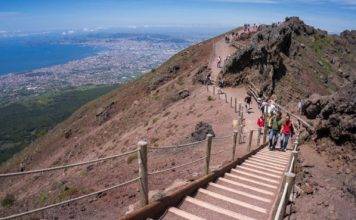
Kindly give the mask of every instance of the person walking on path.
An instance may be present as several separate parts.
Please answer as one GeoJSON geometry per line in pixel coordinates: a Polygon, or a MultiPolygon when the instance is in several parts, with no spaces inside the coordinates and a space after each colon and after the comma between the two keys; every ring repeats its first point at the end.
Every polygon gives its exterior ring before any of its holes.
{"type": "Polygon", "coordinates": [[[303,100],[300,100],[297,105],[299,114],[302,115],[303,104],[303,100]]]}
{"type": "Polygon", "coordinates": [[[279,113],[278,111],[277,115],[273,116],[270,120],[272,120],[269,122],[271,127],[269,134],[269,148],[270,150],[274,150],[277,143],[279,137],[279,133],[281,129],[282,123],[282,119],[280,111],[279,113]]]}
{"type": "Polygon", "coordinates": [[[281,140],[280,144],[281,148],[282,151],[286,151],[286,149],[288,145],[288,140],[289,142],[290,137],[292,137],[294,133],[294,128],[292,123],[290,119],[290,117],[287,113],[285,120],[282,125],[281,130],[282,137],[281,140]]]}
{"type": "Polygon", "coordinates": [[[250,108],[252,99],[250,95],[247,95],[244,100],[245,101],[245,105],[247,112],[250,108]]]}
{"type": "Polygon", "coordinates": [[[268,103],[264,100],[263,100],[260,106],[261,113],[263,114],[267,114],[268,112],[267,111],[268,103]]]}
{"type": "Polygon", "coordinates": [[[221,57],[219,56],[217,60],[217,68],[221,68],[221,57]]]}

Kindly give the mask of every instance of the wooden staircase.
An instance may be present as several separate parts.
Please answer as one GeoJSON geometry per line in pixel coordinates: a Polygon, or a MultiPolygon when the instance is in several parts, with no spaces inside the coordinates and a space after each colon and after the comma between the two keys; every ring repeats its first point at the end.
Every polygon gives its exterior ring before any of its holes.
{"type": "Polygon", "coordinates": [[[272,210],[275,204],[279,190],[282,185],[284,173],[288,166],[291,152],[270,151],[266,148],[249,158],[242,164],[237,166],[214,183],[210,182],[206,188],[200,188],[193,197],[187,196],[178,207],[170,207],[161,219],[170,219],[177,220],[190,219],[194,220],[207,219],[221,220],[228,219],[244,219],[248,220],[257,219],[270,219],[272,210]]]}

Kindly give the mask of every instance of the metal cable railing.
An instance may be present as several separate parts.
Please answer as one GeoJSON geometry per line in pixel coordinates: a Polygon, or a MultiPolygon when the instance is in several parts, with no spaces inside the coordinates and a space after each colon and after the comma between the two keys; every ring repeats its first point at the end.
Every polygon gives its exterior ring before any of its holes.
{"type": "Polygon", "coordinates": [[[148,145],[148,149],[155,150],[173,149],[180,148],[189,147],[194,146],[198,144],[206,141],[206,139],[203,140],[194,142],[178,145],[172,145],[160,147],[149,147],[148,145]]]}
{"type": "Polygon", "coordinates": [[[0,177],[9,177],[23,175],[39,173],[47,172],[56,170],[69,168],[79,166],[86,165],[99,162],[117,158],[129,155],[137,152],[138,151],[137,149],[132,151],[131,151],[121,154],[114,155],[106,157],[88,161],[80,162],[72,164],[65,165],[52,167],[34,170],[25,171],[21,172],[17,172],[0,174],[0,177]]]}
{"type": "Polygon", "coordinates": [[[203,160],[207,158],[205,157],[201,157],[203,158],[200,158],[196,160],[183,164],[179,165],[169,168],[161,170],[150,172],[152,173],[148,173],[148,175],[160,174],[161,173],[166,172],[171,170],[180,168],[186,166],[190,165],[203,160]]]}
{"type": "Polygon", "coordinates": [[[88,197],[112,190],[119,187],[132,183],[140,179],[140,177],[138,177],[128,181],[118,184],[108,188],[84,195],[71,199],[67,200],[57,203],[43,207],[20,213],[4,217],[0,217],[0,220],[5,220],[17,218],[27,215],[46,210],[52,208],[57,207],[62,205],[80,200],[88,197]]]}

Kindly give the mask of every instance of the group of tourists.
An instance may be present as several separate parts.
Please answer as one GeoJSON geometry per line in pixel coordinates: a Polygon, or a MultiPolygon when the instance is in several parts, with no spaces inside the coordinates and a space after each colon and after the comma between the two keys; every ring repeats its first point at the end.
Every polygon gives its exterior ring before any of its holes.
{"type": "Polygon", "coordinates": [[[226,43],[230,43],[232,41],[236,41],[241,39],[241,35],[244,34],[248,34],[253,33],[257,31],[258,27],[256,24],[251,25],[249,24],[244,24],[242,31],[234,32],[228,35],[227,33],[224,38],[226,43]]]}
{"type": "Polygon", "coordinates": [[[275,150],[279,139],[280,141],[280,150],[286,151],[288,144],[289,140],[294,134],[294,127],[289,114],[285,114],[284,119],[282,113],[275,103],[271,100],[267,101],[263,101],[259,102],[259,106],[262,114],[257,121],[257,125],[262,129],[266,128],[269,140],[269,148],[271,151],[275,150]]]}

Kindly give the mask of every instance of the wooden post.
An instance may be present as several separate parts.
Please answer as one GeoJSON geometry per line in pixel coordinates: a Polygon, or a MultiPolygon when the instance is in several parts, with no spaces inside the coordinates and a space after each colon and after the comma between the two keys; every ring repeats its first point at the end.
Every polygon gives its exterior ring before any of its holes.
{"type": "Polygon", "coordinates": [[[257,136],[258,134],[257,139],[257,149],[260,145],[260,143],[262,132],[262,128],[258,128],[258,132],[257,136]]]}
{"type": "Polygon", "coordinates": [[[230,100],[230,105],[232,109],[233,107],[233,97],[231,95],[230,100]]]}
{"type": "Polygon", "coordinates": [[[147,142],[145,141],[139,141],[138,144],[138,157],[139,169],[139,173],[141,189],[140,194],[141,192],[141,205],[142,207],[148,204],[148,181],[147,162],[147,142]]]}
{"type": "Polygon", "coordinates": [[[233,142],[232,157],[232,161],[236,160],[235,159],[235,155],[237,142],[237,137],[238,133],[237,130],[234,130],[233,138],[233,142]]]}
{"type": "Polygon", "coordinates": [[[213,84],[213,95],[215,95],[215,86],[213,84]]]}
{"type": "Polygon", "coordinates": [[[205,172],[204,170],[205,175],[208,175],[209,173],[210,158],[211,152],[212,141],[213,135],[211,134],[207,134],[207,138],[206,153],[205,172]]]}
{"type": "MultiPolygon", "coordinates": [[[[285,199],[286,199],[286,203],[287,203],[290,197],[290,193],[292,192],[293,187],[295,178],[295,174],[293,173],[287,172],[289,173],[285,173],[286,183],[288,183],[288,186],[287,195],[285,199]]],[[[285,211],[285,208],[284,209],[285,211]]]]}
{"type": "Polygon", "coordinates": [[[237,98],[234,99],[234,103],[235,113],[239,112],[237,110],[237,98]]]}
{"type": "Polygon", "coordinates": [[[292,172],[295,172],[296,168],[297,161],[298,157],[298,151],[292,151],[292,156],[294,157],[293,164],[291,164],[292,168],[292,172]]]}
{"type": "Polygon", "coordinates": [[[208,93],[209,91],[209,85],[207,83],[206,87],[208,93]]]}
{"type": "Polygon", "coordinates": [[[238,106],[238,110],[239,116],[241,116],[242,108],[242,103],[239,103],[238,106]]]}
{"type": "Polygon", "coordinates": [[[247,147],[247,153],[249,153],[251,148],[253,135],[253,130],[250,130],[249,137],[249,139],[247,147]]]}
{"type": "Polygon", "coordinates": [[[285,216],[285,212],[287,203],[290,197],[290,194],[292,190],[294,184],[295,174],[291,173],[285,173],[285,179],[284,177],[285,183],[283,184],[284,190],[283,195],[285,191],[286,188],[286,193],[284,198],[280,201],[277,212],[274,217],[274,220],[283,220],[285,216]],[[288,186],[287,187],[287,188],[284,187],[288,186]]]}
{"type": "Polygon", "coordinates": [[[244,107],[241,107],[240,114],[241,119],[243,120],[244,115],[243,108],[244,107]]]}
{"type": "Polygon", "coordinates": [[[228,100],[226,92],[225,95],[225,102],[228,103],[228,100]]]}

